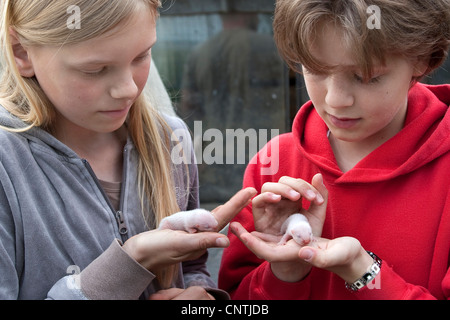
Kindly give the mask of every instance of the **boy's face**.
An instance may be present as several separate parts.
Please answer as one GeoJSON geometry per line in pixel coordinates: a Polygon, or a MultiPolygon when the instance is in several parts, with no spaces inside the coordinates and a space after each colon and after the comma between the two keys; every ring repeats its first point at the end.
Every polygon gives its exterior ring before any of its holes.
{"type": "Polygon", "coordinates": [[[326,24],[323,29],[323,33],[319,33],[315,46],[312,51],[317,59],[326,65],[338,67],[327,73],[319,74],[310,73],[307,69],[303,68],[305,81],[308,92],[315,108],[330,130],[334,138],[342,141],[355,143],[364,148],[372,150],[392,137],[402,129],[405,120],[407,108],[407,97],[413,76],[420,74],[408,60],[395,56],[387,56],[386,65],[375,65],[374,77],[365,83],[362,79],[362,73],[350,51],[344,46],[341,34],[334,25],[326,24]]]}
{"type": "Polygon", "coordinates": [[[142,92],[148,77],[151,60],[151,49],[156,41],[156,23],[154,15],[148,8],[136,13],[132,20],[118,26],[113,30],[102,36],[76,44],[67,45],[62,47],[30,47],[28,53],[32,62],[35,75],[44,91],[57,111],[55,134],[64,130],[64,134],[99,133],[110,133],[122,127],[133,104],[142,92]]]}

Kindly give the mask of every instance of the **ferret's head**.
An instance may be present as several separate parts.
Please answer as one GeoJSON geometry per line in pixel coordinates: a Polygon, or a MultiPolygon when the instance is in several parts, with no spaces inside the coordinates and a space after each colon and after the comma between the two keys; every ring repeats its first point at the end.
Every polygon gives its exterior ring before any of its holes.
{"type": "Polygon", "coordinates": [[[312,231],[311,230],[308,226],[304,225],[298,225],[291,230],[291,234],[295,242],[296,242],[302,246],[304,246],[310,243],[313,239],[312,231]]]}

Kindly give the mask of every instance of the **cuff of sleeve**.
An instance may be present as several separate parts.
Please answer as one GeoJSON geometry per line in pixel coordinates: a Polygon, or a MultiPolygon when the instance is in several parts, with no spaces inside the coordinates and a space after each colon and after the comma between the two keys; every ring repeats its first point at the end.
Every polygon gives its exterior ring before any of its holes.
{"type": "Polygon", "coordinates": [[[80,273],[81,289],[87,298],[94,300],[134,300],[138,298],[156,276],[144,268],[123,250],[118,240],[115,240],[106,251],[90,264],[80,273]]]}
{"type": "Polygon", "coordinates": [[[262,295],[268,299],[275,300],[301,300],[308,299],[311,287],[311,283],[309,275],[304,279],[300,281],[296,282],[286,282],[279,279],[274,275],[268,262],[265,262],[260,274],[262,286],[261,287],[261,291],[262,295]]]}
{"type": "Polygon", "coordinates": [[[408,290],[408,286],[406,282],[383,260],[383,264],[378,275],[369,283],[363,288],[354,294],[358,299],[363,300],[396,300],[403,299],[405,294],[408,290]]]}

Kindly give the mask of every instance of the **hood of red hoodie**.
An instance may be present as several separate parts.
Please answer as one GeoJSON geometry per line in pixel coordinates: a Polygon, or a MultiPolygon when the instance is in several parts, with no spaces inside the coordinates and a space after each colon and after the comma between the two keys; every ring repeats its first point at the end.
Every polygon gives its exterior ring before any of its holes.
{"type": "Polygon", "coordinates": [[[329,176],[335,183],[366,183],[387,180],[409,173],[424,166],[449,152],[450,148],[450,114],[449,110],[450,98],[450,85],[431,86],[418,83],[411,88],[408,98],[408,113],[404,128],[395,136],[367,156],[348,172],[344,173],[339,169],[329,142],[327,136],[328,129],[325,123],[316,112],[310,101],[302,107],[293,124],[293,134],[301,153],[321,169],[322,173],[329,176]]]}

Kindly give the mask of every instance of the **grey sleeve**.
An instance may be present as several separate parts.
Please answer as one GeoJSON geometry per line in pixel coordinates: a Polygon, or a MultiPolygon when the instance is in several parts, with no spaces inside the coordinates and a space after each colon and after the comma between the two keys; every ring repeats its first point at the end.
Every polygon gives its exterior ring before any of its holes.
{"type": "Polygon", "coordinates": [[[118,240],[115,240],[107,250],[83,270],[78,274],[71,275],[63,278],[55,284],[49,292],[47,298],[53,300],[87,299],[92,300],[136,300],[153,280],[155,276],[130,257],[122,248],[118,240]]]}

